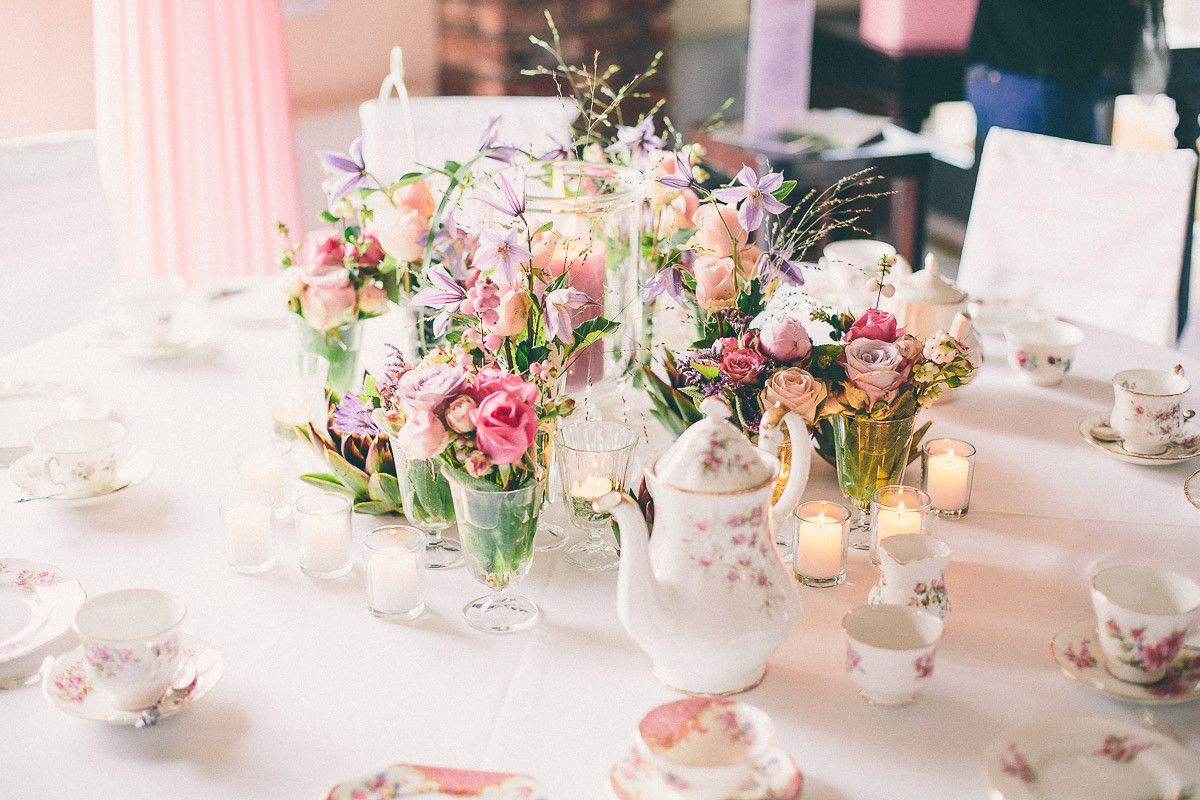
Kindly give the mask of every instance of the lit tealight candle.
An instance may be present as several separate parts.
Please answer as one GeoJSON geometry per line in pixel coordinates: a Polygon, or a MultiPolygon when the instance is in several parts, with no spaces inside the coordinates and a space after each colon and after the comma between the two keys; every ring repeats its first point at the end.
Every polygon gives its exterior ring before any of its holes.
{"type": "Polygon", "coordinates": [[[903,534],[921,533],[922,516],[920,510],[906,509],[904,504],[901,500],[896,508],[880,508],[878,513],[877,528],[877,541],[896,535],[903,534]]]}
{"type": "Polygon", "coordinates": [[[829,519],[822,511],[815,520],[801,520],[798,531],[798,565],[805,577],[817,579],[833,579],[843,570],[842,525],[839,521],[829,519]]]}
{"type": "Polygon", "coordinates": [[[421,590],[417,554],[410,550],[392,548],[387,551],[369,554],[368,565],[368,583],[370,590],[370,606],[374,611],[384,615],[398,614],[407,615],[423,605],[421,590]]]}
{"type": "Polygon", "coordinates": [[[969,504],[969,493],[970,463],[968,458],[955,454],[951,447],[945,455],[930,455],[928,461],[928,477],[926,490],[931,497],[932,505],[935,509],[947,511],[959,511],[969,504]]]}
{"type": "Polygon", "coordinates": [[[575,484],[571,489],[572,496],[589,502],[605,495],[613,490],[613,482],[606,476],[590,476],[580,482],[575,484]]]}

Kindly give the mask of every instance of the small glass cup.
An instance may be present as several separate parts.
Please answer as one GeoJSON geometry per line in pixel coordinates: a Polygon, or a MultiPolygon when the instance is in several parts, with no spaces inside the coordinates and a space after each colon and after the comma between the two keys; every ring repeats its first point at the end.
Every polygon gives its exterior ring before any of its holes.
{"type": "Polygon", "coordinates": [[[276,564],[276,550],[273,511],[275,500],[269,492],[246,490],[238,490],[222,496],[219,502],[219,512],[224,534],[226,562],[234,571],[246,574],[264,573],[276,564]]]}
{"type": "Polygon", "coordinates": [[[271,414],[275,435],[284,439],[295,439],[295,427],[304,427],[313,421],[322,429],[327,410],[324,390],[329,368],[329,361],[320,355],[305,352],[297,354],[294,366],[282,371],[270,380],[271,414]]]}
{"type": "Polygon", "coordinates": [[[363,562],[369,611],[375,616],[388,622],[402,622],[417,618],[425,609],[422,584],[428,536],[417,528],[400,525],[376,527],[363,538],[363,562]]]}
{"type": "Polygon", "coordinates": [[[837,503],[825,501],[812,501],[801,504],[792,514],[796,530],[793,563],[793,571],[800,582],[807,586],[826,587],[838,585],[845,579],[851,515],[850,510],[837,503]]]}
{"type": "Polygon", "coordinates": [[[300,543],[300,568],[304,574],[317,579],[333,579],[346,575],[353,568],[350,552],[350,525],[352,506],[350,498],[342,494],[331,492],[312,492],[301,497],[295,502],[296,522],[300,543]]]}
{"type": "Polygon", "coordinates": [[[976,451],[974,447],[965,441],[944,438],[928,441],[922,446],[921,461],[921,489],[929,494],[934,513],[941,518],[958,518],[966,515],[969,509],[976,451]]]}
{"type": "Polygon", "coordinates": [[[291,442],[268,436],[264,436],[242,440],[235,446],[235,458],[238,477],[242,487],[248,490],[266,492],[271,495],[286,514],[289,457],[292,449],[291,442]]]}
{"type": "Polygon", "coordinates": [[[633,428],[622,423],[590,420],[561,426],[555,434],[555,450],[560,472],[567,509],[572,523],[588,532],[588,539],[571,546],[565,551],[567,561],[583,569],[595,571],[615,570],[619,563],[618,553],[614,545],[604,540],[603,533],[611,528],[610,514],[593,511],[592,502],[613,490],[620,491],[624,488],[629,461],[639,436],[633,428]]]}
{"type": "Polygon", "coordinates": [[[900,485],[891,485],[878,488],[872,495],[870,507],[871,513],[869,558],[876,567],[880,562],[877,546],[879,541],[898,534],[919,533],[932,534],[932,514],[930,497],[925,491],[912,487],[900,485]]]}

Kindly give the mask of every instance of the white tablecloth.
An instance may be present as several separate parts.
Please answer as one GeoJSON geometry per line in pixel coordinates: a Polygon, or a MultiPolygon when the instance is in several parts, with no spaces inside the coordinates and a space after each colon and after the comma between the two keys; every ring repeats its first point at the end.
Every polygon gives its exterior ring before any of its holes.
{"type": "MultiPolygon", "coordinates": [[[[412,625],[388,625],[367,614],[360,570],[333,583],[310,580],[298,570],[294,535],[284,536],[280,565],[262,576],[235,575],[223,564],[216,499],[231,487],[233,442],[263,425],[253,384],[263,365],[289,352],[289,331],[224,328],[203,351],[175,361],[138,364],[88,346],[76,330],[0,358],[0,375],[58,375],[83,380],[110,394],[132,441],[152,450],[158,462],[149,480],[102,505],[66,509],[50,500],[14,506],[15,488],[0,488],[0,555],[50,562],[72,574],[93,594],[138,585],[178,592],[189,606],[186,629],[215,643],[224,655],[224,678],[208,698],[152,729],[117,728],[75,719],[50,707],[35,686],[0,692],[0,797],[321,799],[334,783],[399,762],[529,773],[559,798],[604,798],[609,765],[628,748],[636,721],[652,706],[678,697],[653,679],[648,660],[621,628],[615,609],[616,572],[589,575],[555,554],[539,554],[520,590],[537,601],[546,616],[537,629],[503,638],[474,632],[459,618],[462,605],[483,592],[463,569],[428,575],[429,613],[412,625]]],[[[803,588],[804,616],[771,662],[765,682],[740,697],[766,710],[776,722],[778,740],[806,774],[805,800],[984,798],[980,753],[1006,727],[1052,716],[1090,714],[1134,721],[1138,707],[1103,697],[1063,677],[1049,655],[1049,639],[1060,627],[1091,614],[1085,581],[1099,564],[1145,560],[1200,577],[1199,513],[1183,498],[1182,482],[1198,464],[1152,469],[1119,463],[1084,443],[1075,429],[1081,417],[1112,402],[1108,378],[1121,367],[1172,367],[1175,354],[1091,329],[1065,382],[1055,389],[1019,384],[994,341],[979,379],[954,402],[929,411],[933,435],[965,438],[979,448],[973,506],[965,520],[940,522],[937,531],[955,551],[947,582],[954,606],[930,685],[913,705],[898,709],[868,706],[843,672],[842,614],[863,602],[876,574],[862,552],[853,552],[846,583],[832,589],[803,588]]],[[[1200,738],[1195,704],[1162,709],[1161,717],[1196,745],[1200,738]]],[[[817,462],[806,497],[838,499],[831,468],[817,462]]],[[[387,330],[387,318],[374,322],[376,338],[387,330]]],[[[355,517],[360,533],[375,519],[355,517]]]]}

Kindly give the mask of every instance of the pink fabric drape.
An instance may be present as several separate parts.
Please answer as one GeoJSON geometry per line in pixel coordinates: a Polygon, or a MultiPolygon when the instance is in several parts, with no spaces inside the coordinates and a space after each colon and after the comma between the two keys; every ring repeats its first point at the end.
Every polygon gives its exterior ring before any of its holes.
{"type": "Polygon", "coordinates": [[[94,0],[97,138],[100,165],[115,220],[124,272],[135,275],[180,274],[193,286],[211,279],[272,272],[279,245],[274,228],[277,219],[297,228],[301,215],[280,0],[94,0]]]}

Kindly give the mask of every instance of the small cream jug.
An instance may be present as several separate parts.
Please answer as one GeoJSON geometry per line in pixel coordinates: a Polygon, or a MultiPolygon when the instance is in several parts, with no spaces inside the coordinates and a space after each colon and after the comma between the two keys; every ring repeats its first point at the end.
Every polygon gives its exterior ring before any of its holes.
{"type": "Polygon", "coordinates": [[[667,452],[651,458],[645,469],[646,482],[655,505],[655,527],[652,539],[636,502],[616,491],[596,500],[596,510],[612,513],[620,528],[622,544],[618,580],[618,613],[626,629],[652,660],[654,673],[666,686],[691,694],[720,695],[749,690],[763,680],[767,660],[790,633],[801,613],[800,589],[776,549],[772,516],[782,524],[807,484],[811,452],[808,432],[801,417],[773,408],[761,425],[759,449],[754,447],[737,427],[728,422],[729,406],[722,400],[710,397],[701,403],[702,418],[687,429],[667,452]],[[771,504],[774,482],[781,469],[777,453],[780,415],[792,438],[792,461],[788,482],[776,505],[771,504]]]}
{"type": "Polygon", "coordinates": [[[943,541],[927,534],[900,534],[880,540],[877,546],[880,554],[881,572],[878,583],[869,591],[868,603],[873,605],[884,604],[908,605],[931,612],[944,621],[949,619],[951,611],[950,600],[946,590],[944,574],[952,552],[943,541]]]}

